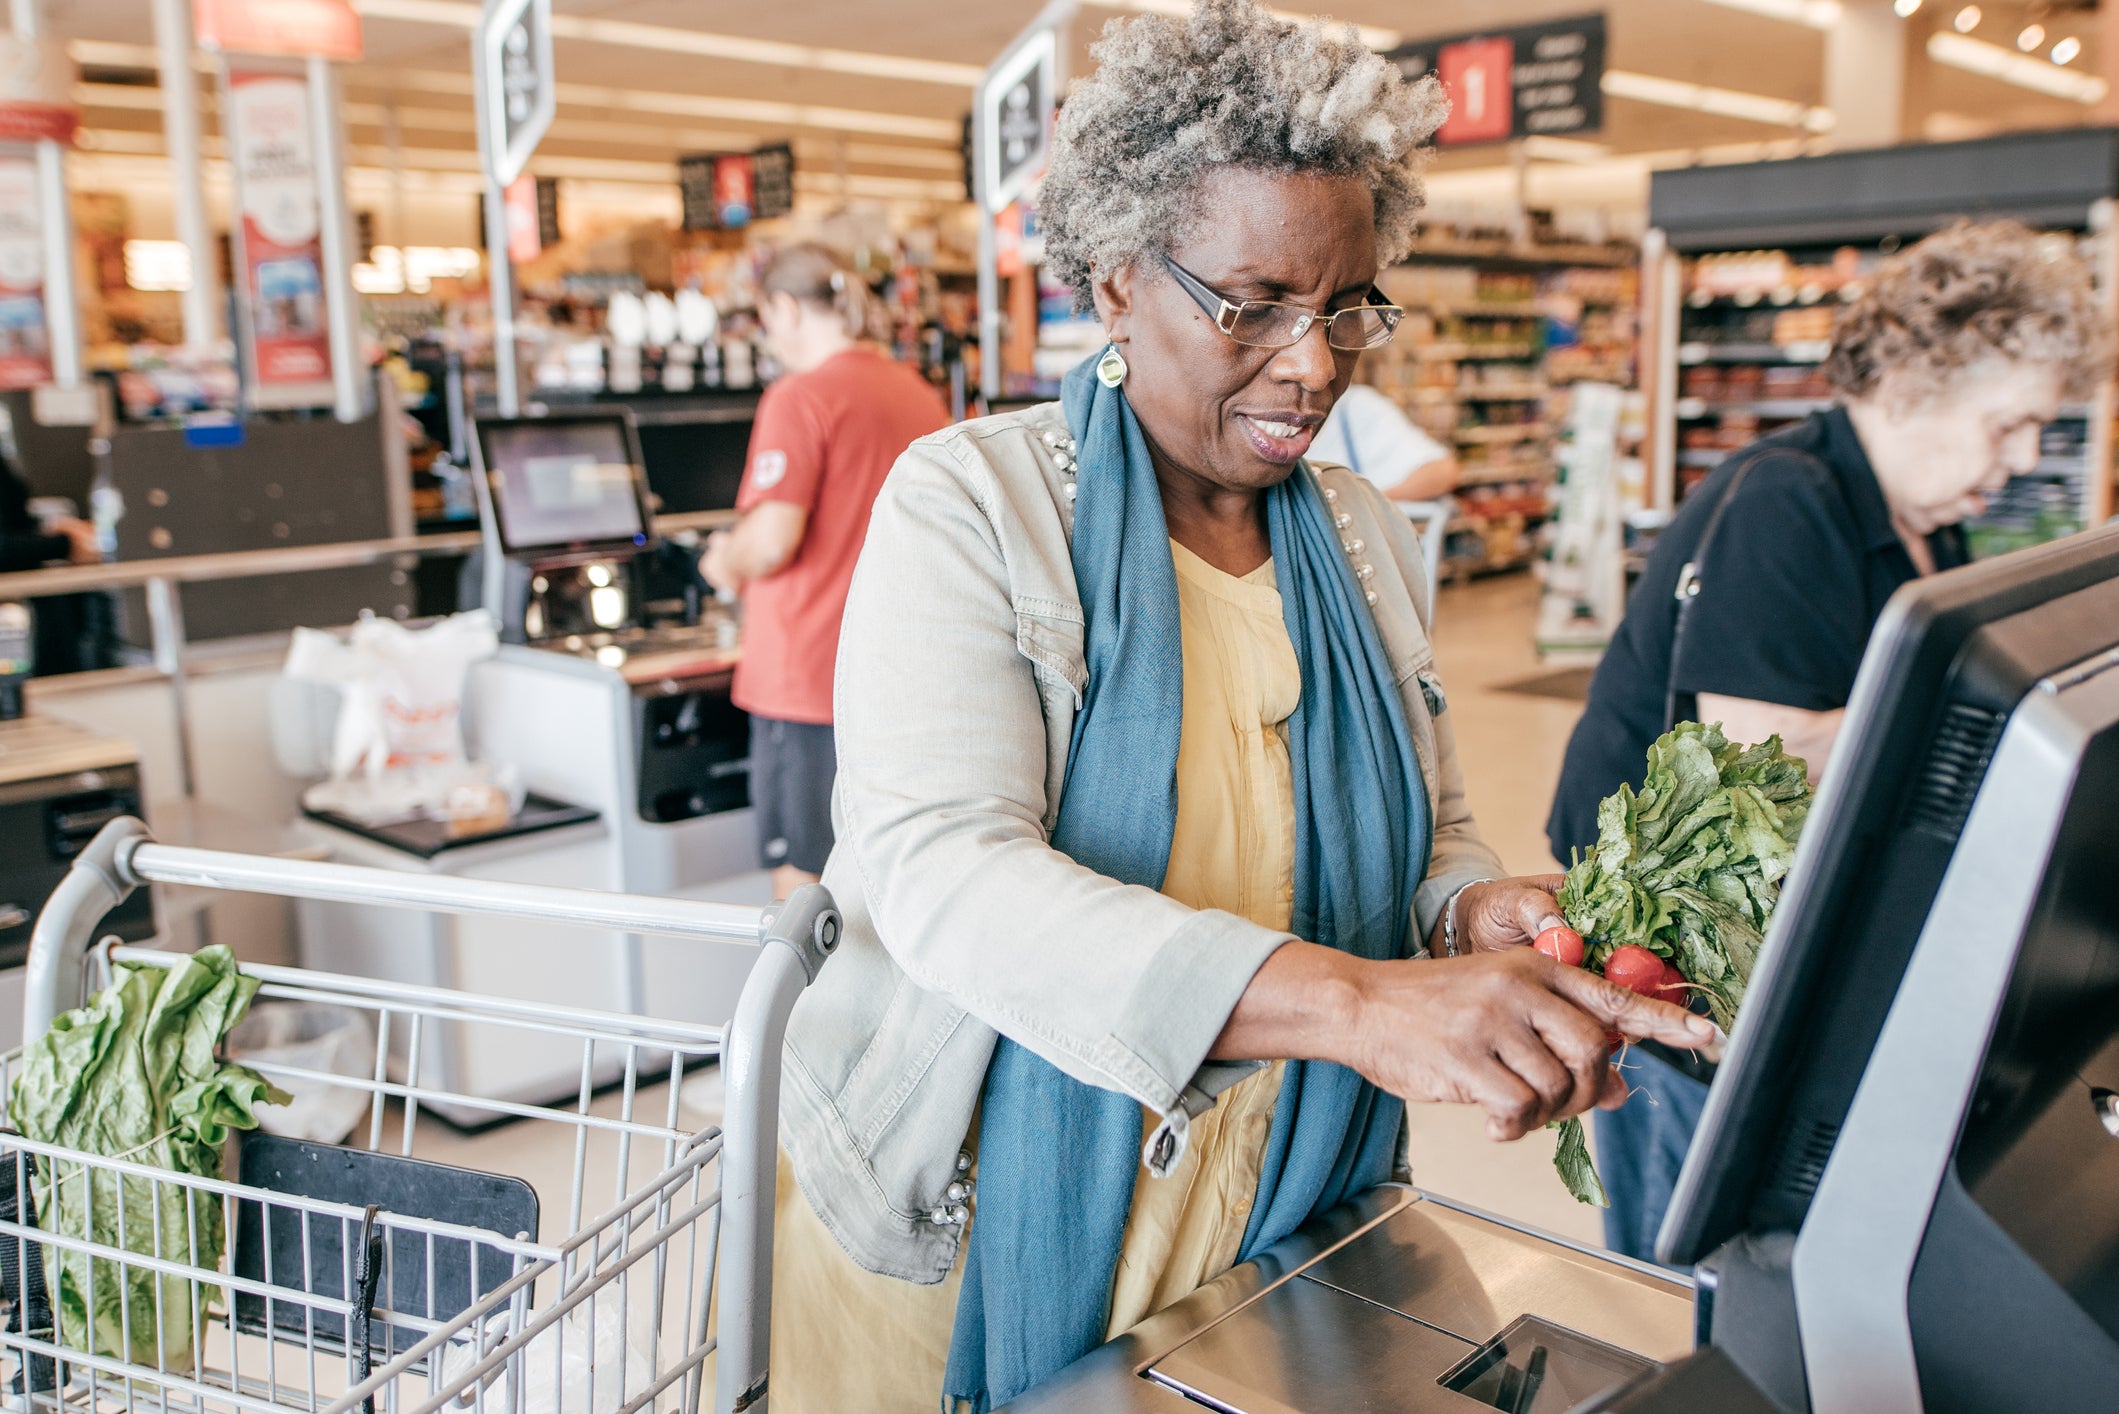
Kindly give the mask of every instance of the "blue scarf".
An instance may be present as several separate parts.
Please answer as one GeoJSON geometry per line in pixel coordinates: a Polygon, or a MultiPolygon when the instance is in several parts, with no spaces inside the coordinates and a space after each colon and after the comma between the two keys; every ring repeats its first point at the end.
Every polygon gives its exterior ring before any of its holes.
{"type": "MultiPolygon", "coordinates": [[[[977,1200],[944,1384],[949,1399],[968,1399],[981,1414],[1039,1383],[1104,1341],[1113,1281],[1140,1160],[1143,1113],[1134,1098],[1080,1082],[1003,1036],[985,1078],[979,1131],[977,1200]]],[[[1431,830],[1426,792],[1388,660],[1327,504],[1306,464],[1264,497],[1276,577],[1303,687],[1287,730],[1296,810],[1292,933],[1370,959],[1406,956],[1413,894],[1426,872],[1431,830]]],[[[1142,434],[1124,395],[1095,378],[1090,358],[1067,375],[1062,398],[1079,465],[1072,558],[1085,613],[1088,685],[1075,727],[1052,845],[1089,869],[1124,882],[1160,889],[1167,870],[1178,804],[1175,777],[1182,713],[1182,651],[1176,578],[1157,481],[1142,434]]],[[[1239,1260],[1249,1260],[1318,1213],[1389,1178],[1403,1105],[1336,1063],[1288,1063],[1239,1260]]]]}

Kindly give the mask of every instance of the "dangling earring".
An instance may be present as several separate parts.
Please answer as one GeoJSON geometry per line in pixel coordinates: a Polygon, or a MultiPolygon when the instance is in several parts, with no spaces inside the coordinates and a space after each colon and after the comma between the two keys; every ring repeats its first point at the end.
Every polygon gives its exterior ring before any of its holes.
{"type": "Polygon", "coordinates": [[[1120,352],[1114,344],[1108,346],[1096,365],[1095,370],[1099,379],[1107,388],[1118,388],[1128,375],[1128,366],[1120,352]]]}

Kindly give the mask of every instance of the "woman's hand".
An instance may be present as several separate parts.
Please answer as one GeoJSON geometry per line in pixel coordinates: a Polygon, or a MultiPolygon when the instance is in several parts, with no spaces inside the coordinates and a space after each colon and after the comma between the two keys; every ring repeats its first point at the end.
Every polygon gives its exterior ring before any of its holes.
{"type": "Polygon", "coordinates": [[[1513,1140],[1559,1118],[1623,1102],[1627,1088],[1610,1066],[1607,1032],[1657,1040],[1680,1049],[1699,1049],[1715,1042],[1712,1024],[1677,1007],[1629,992],[1584,969],[1564,966],[1526,947],[1453,959],[1371,962],[1310,943],[1290,942],[1276,951],[1255,975],[1210,1054],[1215,1059],[1297,1058],[1338,1061],[1409,1102],[1473,1103],[1485,1110],[1492,1139],[1513,1140]]]}
{"type": "Polygon", "coordinates": [[[1361,984],[1349,1063],[1374,1083],[1407,1100],[1476,1104],[1487,1112],[1487,1133],[1495,1140],[1511,1140],[1591,1107],[1613,1108],[1624,1101],[1628,1088],[1610,1064],[1610,1031],[1635,1039],[1649,1037],[1681,1049],[1694,1049],[1713,1041],[1711,1022],[1626,990],[1584,969],[1561,965],[1525,947],[1473,957],[1372,964],[1361,984]]]}
{"type": "MultiPolygon", "coordinates": [[[[1530,945],[1541,931],[1565,922],[1554,897],[1566,876],[1554,874],[1487,881],[1467,886],[1456,899],[1458,950],[1463,953],[1496,951],[1530,945]]],[[[1444,919],[1438,921],[1430,949],[1440,956],[1444,919]]]]}

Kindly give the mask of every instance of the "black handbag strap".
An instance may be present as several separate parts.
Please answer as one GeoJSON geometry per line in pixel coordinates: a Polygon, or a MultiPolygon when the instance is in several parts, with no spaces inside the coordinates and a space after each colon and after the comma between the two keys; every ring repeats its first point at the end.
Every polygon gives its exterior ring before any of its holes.
{"type": "Polygon", "coordinates": [[[1677,676],[1686,629],[1693,604],[1704,586],[1708,553],[1722,520],[1751,470],[1765,457],[1777,454],[1815,459],[1811,454],[1789,447],[1773,446],[1756,448],[1737,466],[1713,507],[1692,558],[1680,570],[1674,592],[1676,605],[1665,686],[1663,731],[1670,731],[1680,720],[1677,676]]]}

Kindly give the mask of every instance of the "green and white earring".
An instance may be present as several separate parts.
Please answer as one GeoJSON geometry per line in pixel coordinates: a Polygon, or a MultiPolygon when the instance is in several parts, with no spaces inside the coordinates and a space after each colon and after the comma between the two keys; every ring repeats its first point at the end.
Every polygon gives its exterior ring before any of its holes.
{"type": "Polygon", "coordinates": [[[1095,370],[1099,379],[1106,387],[1117,388],[1124,382],[1129,369],[1119,350],[1114,345],[1108,345],[1096,365],[1095,370]]]}

